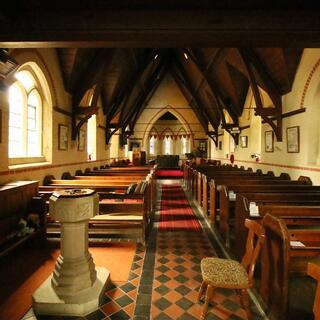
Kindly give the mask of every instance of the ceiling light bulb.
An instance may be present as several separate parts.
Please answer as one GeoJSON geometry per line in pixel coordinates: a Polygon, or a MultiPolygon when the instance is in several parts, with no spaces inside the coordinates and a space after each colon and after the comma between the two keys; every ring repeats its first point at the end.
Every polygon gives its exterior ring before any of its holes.
{"type": "Polygon", "coordinates": [[[154,58],[155,59],[159,58],[158,57],[158,54],[156,54],[154,58]]]}
{"type": "Polygon", "coordinates": [[[184,55],[185,59],[188,59],[188,56],[186,52],[184,52],[184,55]]]}

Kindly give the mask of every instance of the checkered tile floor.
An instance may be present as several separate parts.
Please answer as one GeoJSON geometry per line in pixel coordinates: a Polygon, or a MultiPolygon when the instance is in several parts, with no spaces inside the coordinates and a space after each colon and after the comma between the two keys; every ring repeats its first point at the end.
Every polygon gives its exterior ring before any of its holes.
{"type": "MultiPolygon", "coordinates": [[[[164,320],[177,319],[186,320],[199,319],[201,314],[203,305],[197,302],[197,296],[200,285],[202,281],[200,266],[201,259],[206,256],[215,255],[215,251],[210,244],[207,237],[203,233],[177,232],[158,232],[157,247],[153,286],[151,315],[153,320],[164,320]]],[[[239,307],[239,298],[230,290],[224,290],[218,289],[215,294],[214,301],[211,305],[206,319],[246,319],[245,311],[239,307]]]]}
{"type": "MultiPolygon", "coordinates": [[[[200,319],[203,303],[197,303],[197,295],[202,280],[200,266],[201,259],[206,256],[216,255],[213,245],[205,231],[201,232],[179,231],[175,232],[157,231],[159,216],[156,216],[156,221],[150,235],[147,248],[141,246],[137,247],[128,282],[110,283],[107,288],[99,309],[84,317],[71,317],[35,316],[31,309],[23,319],[33,320],[37,319],[46,320],[78,319],[85,320],[126,320],[130,319],[137,320],[187,320],[200,319]]],[[[206,320],[228,320],[246,319],[245,311],[240,308],[239,299],[232,290],[222,289],[217,289],[209,308],[206,320]]],[[[254,315],[252,319],[263,319],[254,315]]],[[[161,183],[169,183],[166,179],[161,183]]]]}

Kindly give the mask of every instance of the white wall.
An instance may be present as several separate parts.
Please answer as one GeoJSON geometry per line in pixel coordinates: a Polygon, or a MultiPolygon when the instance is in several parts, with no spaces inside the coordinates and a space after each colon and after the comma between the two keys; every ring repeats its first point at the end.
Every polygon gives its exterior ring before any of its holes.
{"type": "MultiPolygon", "coordinates": [[[[253,114],[253,110],[245,109],[240,120],[240,126],[250,125],[250,128],[243,130],[240,135],[248,135],[248,148],[237,147],[234,153],[235,160],[235,164],[242,165],[256,169],[261,169],[265,172],[272,170],[277,175],[283,172],[289,173],[292,179],[297,179],[300,175],[309,176],[312,180],[314,184],[320,184],[320,138],[319,140],[320,132],[320,80],[320,49],[305,49],[293,84],[292,91],[286,95],[282,97],[283,113],[306,108],[306,112],[283,118],[282,126],[283,140],[280,142],[274,140],[274,152],[265,152],[265,131],[272,130],[269,124],[261,124],[261,119],[253,114]],[[300,136],[300,153],[287,153],[287,127],[299,126],[300,136]],[[251,158],[251,154],[258,153],[260,148],[261,160],[258,164],[251,158]]],[[[223,150],[216,150],[216,147],[212,148],[211,157],[222,160],[224,162],[230,162],[226,159],[228,134],[226,131],[223,137],[223,150]]],[[[254,101],[251,90],[249,90],[245,106],[247,108],[254,107],[254,101]]],[[[271,102],[268,96],[262,91],[264,105],[269,106],[271,102]]]]}

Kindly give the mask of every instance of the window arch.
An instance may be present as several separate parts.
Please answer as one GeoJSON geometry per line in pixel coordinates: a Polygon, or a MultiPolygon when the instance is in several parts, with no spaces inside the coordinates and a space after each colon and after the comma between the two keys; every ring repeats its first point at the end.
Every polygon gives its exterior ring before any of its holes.
{"type": "Polygon", "coordinates": [[[153,136],[150,137],[149,146],[149,154],[154,155],[155,153],[155,137],[153,136]]]}
{"type": "Polygon", "coordinates": [[[170,154],[168,155],[172,154],[172,139],[169,135],[168,137],[165,137],[164,140],[165,154],[170,154]]]}
{"type": "Polygon", "coordinates": [[[42,157],[42,109],[43,103],[39,88],[39,84],[35,76],[30,72],[26,70],[16,72],[15,76],[17,80],[9,87],[9,124],[8,147],[8,152],[9,158],[32,157],[42,157]]]}
{"type": "Polygon", "coordinates": [[[87,126],[87,149],[88,159],[91,160],[96,160],[97,155],[96,154],[96,137],[97,133],[96,126],[97,121],[96,120],[96,115],[94,114],[88,119],[87,126]]]}

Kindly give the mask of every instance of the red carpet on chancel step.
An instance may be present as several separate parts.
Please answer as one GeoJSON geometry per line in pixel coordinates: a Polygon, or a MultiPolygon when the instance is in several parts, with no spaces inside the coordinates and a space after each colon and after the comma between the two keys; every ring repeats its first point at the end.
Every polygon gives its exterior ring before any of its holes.
{"type": "Polygon", "coordinates": [[[160,169],[156,170],[156,177],[159,178],[179,179],[183,178],[183,171],[179,169],[160,169]]]}
{"type": "Polygon", "coordinates": [[[159,228],[160,231],[179,231],[183,230],[199,232],[202,230],[201,226],[190,205],[187,199],[183,190],[180,185],[163,185],[162,188],[161,204],[161,208],[159,228]]]}

